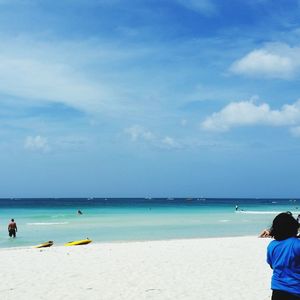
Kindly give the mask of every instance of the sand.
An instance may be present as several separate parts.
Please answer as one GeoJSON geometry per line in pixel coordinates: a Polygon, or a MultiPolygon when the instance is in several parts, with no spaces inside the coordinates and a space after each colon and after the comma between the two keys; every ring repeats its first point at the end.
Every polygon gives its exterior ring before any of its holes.
{"type": "Polygon", "coordinates": [[[27,248],[0,249],[1,278],[0,283],[0,299],[32,299],[99,299],[104,300],[125,299],[130,300],[153,299],[238,300],[263,300],[270,299],[271,293],[270,286],[271,270],[265,261],[266,248],[271,239],[260,239],[256,237],[236,237],[232,238],[219,238],[161,241],[106,243],[71,247],[55,246],[43,249],[27,248]]]}

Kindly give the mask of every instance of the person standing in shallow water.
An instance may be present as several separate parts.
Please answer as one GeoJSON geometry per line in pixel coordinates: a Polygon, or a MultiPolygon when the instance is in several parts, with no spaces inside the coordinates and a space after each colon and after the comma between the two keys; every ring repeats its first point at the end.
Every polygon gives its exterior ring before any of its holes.
{"type": "Polygon", "coordinates": [[[267,262],[273,270],[273,274],[271,283],[272,295],[272,300],[300,300],[300,239],[297,238],[299,224],[289,211],[286,213],[282,213],[276,216],[274,220],[269,234],[275,239],[269,245],[267,249],[267,262]]]}
{"type": "Polygon", "coordinates": [[[16,223],[13,218],[12,220],[11,218],[11,222],[8,225],[8,232],[10,237],[14,237],[14,238],[16,237],[17,227],[16,223]]]}

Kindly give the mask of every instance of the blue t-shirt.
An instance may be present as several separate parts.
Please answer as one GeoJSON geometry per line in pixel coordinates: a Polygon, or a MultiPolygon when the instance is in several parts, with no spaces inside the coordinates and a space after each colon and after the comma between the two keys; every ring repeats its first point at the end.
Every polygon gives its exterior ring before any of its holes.
{"type": "Polygon", "coordinates": [[[273,240],[269,245],[267,249],[267,261],[273,270],[273,273],[271,285],[272,290],[278,290],[283,291],[300,296],[300,239],[292,237],[285,240],[279,241],[273,240]]]}

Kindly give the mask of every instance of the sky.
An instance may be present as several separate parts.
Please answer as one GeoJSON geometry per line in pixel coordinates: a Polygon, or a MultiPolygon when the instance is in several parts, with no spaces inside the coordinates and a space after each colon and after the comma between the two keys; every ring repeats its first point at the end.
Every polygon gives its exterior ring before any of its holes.
{"type": "Polygon", "coordinates": [[[63,0],[0,0],[0,197],[275,197],[296,198],[300,195],[300,0],[63,0]]]}

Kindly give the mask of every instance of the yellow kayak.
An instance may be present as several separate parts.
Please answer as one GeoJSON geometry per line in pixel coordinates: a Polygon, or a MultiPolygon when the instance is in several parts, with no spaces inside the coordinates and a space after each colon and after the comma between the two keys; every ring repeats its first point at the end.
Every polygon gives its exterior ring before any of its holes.
{"type": "Polygon", "coordinates": [[[65,246],[70,246],[83,245],[88,244],[92,242],[93,241],[89,239],[86,239],[82,240],[72,241],[65,244],[65,246]]]}
{"type": "Polygon", "coordinates": [[[53,241],[49,241],[44,243],[43,243],[39,245],[35,246],[35,248],[39,248],[50,247],[53,245],[53,241]]]}

